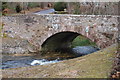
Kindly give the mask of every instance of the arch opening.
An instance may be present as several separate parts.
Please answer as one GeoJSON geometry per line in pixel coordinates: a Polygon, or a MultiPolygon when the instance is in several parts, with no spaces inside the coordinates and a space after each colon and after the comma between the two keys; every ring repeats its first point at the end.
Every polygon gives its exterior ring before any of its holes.
{"type": "MultiPolygon", "coordinates": [[[[96,44],[89,39],[82,35],[76,32],[66,31],[64,32],[60,32],[53,35],[46,39],[41,46],[42,46],[42,51],[47,52],[54,52],[69,53],[70,54],[71,52],[71,54],[77,51],[72,50],[77,46],[90,46],[88,44],[93,45],[91,46],[97,47],[96,44]]],[[[90,48],[92,47],[88,47],[90,48]]]]}
{"type": "Polygon", "coordinates": [[[42,50],[47,51],[56,51],[54,52],[64,51],[64,49],[68,50],[71,46],[71,42],[79,35],[81,35],[75,32],[65,31],[67,32],[60,32],[53,35],[46,39],[41,46],[42,46],[42,50]]]}

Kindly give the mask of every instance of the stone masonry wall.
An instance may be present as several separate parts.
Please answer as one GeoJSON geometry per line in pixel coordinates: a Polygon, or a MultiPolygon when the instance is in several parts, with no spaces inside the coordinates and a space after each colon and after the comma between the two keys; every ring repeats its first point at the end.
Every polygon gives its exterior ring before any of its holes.
{"type": "Polygon", "coordinates": [[[8,16],[2,17],[2,21],[5,25],[4,24],[3,30],[2,32],[6,34],[10,37],[13,38],[19,38],[27,40],[33,45],[35,46],[35,49],[36,51],[41,49],[41,46],[42,44],[46,39],[54,34],[61,32],[66,31],[76,32],[85,36],[95,42],[100,48],[104,48],[116,42],[116,38],[118,37],[118,28],[117,28],[119,21],[118,23],[118,19],[117,21],[118,16],[104,15],[78,15],[60,14],[45,14],[39,15],[30,14],[26,15],[10,16],[8,16]]]}

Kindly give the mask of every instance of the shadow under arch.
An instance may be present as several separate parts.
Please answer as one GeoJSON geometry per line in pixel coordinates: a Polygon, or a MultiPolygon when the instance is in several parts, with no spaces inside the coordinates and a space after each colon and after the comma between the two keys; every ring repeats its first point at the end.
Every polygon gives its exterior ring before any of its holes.
{"type": "Polygon", "coordinates": [[[80,36],[78,35],[84,36],[76,32],[68,31],[62,31],[64,32],[59,32],[55,34],[54,34],[46,39],[41,46],[43,48],[40,50],[47,52],[47,51],[60,52],[69,52],[67,51],[71,52],[68,50],[71,50],[71,44],[74,39],[78,36],[80,36]]]}

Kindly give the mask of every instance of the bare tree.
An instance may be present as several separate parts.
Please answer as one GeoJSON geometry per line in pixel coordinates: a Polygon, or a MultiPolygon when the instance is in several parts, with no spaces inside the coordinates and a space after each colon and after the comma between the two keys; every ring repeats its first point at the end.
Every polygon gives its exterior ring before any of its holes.
{"type": "Polygon", "coordinates": [[[69,1],[67,4],[67,8],[69,15],[71,13],[71,9],[69,1]]]}

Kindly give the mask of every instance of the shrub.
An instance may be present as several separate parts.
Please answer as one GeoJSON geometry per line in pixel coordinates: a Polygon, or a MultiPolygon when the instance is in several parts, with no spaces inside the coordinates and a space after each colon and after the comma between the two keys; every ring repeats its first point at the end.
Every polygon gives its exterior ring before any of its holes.
{"type": "Polygon", "coordinates": [[[8,2],[2,2],[2,11],[7,8],[8,8],[7,3],[8,2]]]}
{"type": "Polygon", "coordinates": [[[2,15],[4,15],[5,17],[6,13],[4,13],[4,10],[8,8],[7,2],[2,2],[2,15]]]}
{"type": "Polygon", "coordinates": [[[57,11],[64,11],[64,10],[67,6],[68,5],[64,2],[56,2],[54,6],[54,9],[57,11]]]}
{"type": "Polygon", "coordinates": [[[16,7],[16,11],[17,13],[21,12],[22,9],[20,5],[18,4],[16,7]]]}

